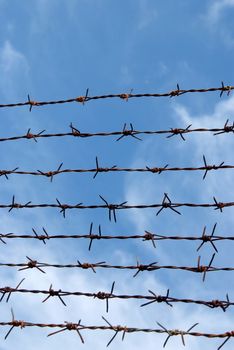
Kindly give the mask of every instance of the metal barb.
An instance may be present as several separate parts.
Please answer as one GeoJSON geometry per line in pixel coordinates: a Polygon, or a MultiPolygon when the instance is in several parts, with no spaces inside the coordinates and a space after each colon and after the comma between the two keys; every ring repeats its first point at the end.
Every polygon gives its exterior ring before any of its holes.
{"type": "Polygon", "coordinates": [[[214,233],[217,226],[217,223],[215,223],[213,227],[211,235],[206,235],[206,226],[204,227],[201,239],[202,241],[202,242],[197,249],[197,251],[199,251],[201,247],[202,247],[204,243],[209,242],[210,242],[216,252],[218,253],[218,250],[213,242],[214,239],[215,241],[215,238],[213,238],[214,233]]]}
{"type": "Polygon", "coordinates": [[[93,177],[94,178],[96,177],[99,172],[107,172],[111,171],[111,170],[116,168],[117,166],[115,165],[110,168],[108,167],[105,168],[99,167],[98,159],[96,156],[96,171],[93,177]]]}
{"type": "Polygon", "coordinates": [[[53,290],[52,287],[52,283],[49,288],[49,292],[48,290],[49,295],[41,302],[43,303],[45,302],[51,297],[57,296],[64,306],[67,306],[63,299],[62,298],[60,292],[61,294],[61,289],[60,289],[57,291],[53,290]]]}
{"type": "Polygon", "coordinates": [[[227,91],[227,96],[229,96],[231,92],[232,88],[231,86],[224,86],[223,80],[221,83],[222,87],[221,85],[220,99],[225,91],[226,93],[227,91]]]}
{"type": "Polygon", "coordinates": [[[169,208],[178,214],[180,215],[182,214],[173,207],[176,205],[173,205],[167,193],[164,193],[164,196],[161,207],[156,214],[157,215],[159,215],[162,210],[166,208],[169,208]]]}
{"type": "Polygon", "coordinates": [[[108,207],[109,213],[109,221],[111,221],[111,214],[113,214],[113,217],[115,222],[117,221],[116,216],[116,210],[119,209],[127,203],[127,201],[123,202],[119,204],[109,204],[100,194],[99,196],[106,205],[107,209],[108,207]]]}
{"type": "Polygon", "coordinates": [[[166,138],[170,138],[176,135],[179,135],[182,139],[183,141],[187,141],[186,140],[183,134],[189,132],[189,128],[193,125],[191,123],[190,125],[185,128],[186,129],[178,128],[171,128],[169,132],[170,132],[170,136],[169,134],[166,138]]]}
{"type": "Polygon", "coordinates": [[[122,131],[122,135],[117,139],[115,140],[118,141],[127,136],[130,136],[140,141],[142,141],[142,139],[141,139],[134,134],[138,133],[134,130],[132,123],[130,123],[130,129],[126,129],[126,123],[125,123],[122,131]]]}
{"type": "Polygon", "coordinates": [[[100,239],[101,237],[101,225],[98,226],[98,234],[94,234],[92,233],[93,223],[91,223],[90,226],[89,237],[90,235],[90,241],[88,249],[90,252],[92,245],[93,239],[100,239]]]}
{"type": "Polygon", "coordinates": [[[232,125],[228,125],[229,119],[227,119],[224,125],[223,130],[215,133],[212,135],[219,135],[225,133],[233,132],[234,134],[234,123],[233,121],[232,125]]]}

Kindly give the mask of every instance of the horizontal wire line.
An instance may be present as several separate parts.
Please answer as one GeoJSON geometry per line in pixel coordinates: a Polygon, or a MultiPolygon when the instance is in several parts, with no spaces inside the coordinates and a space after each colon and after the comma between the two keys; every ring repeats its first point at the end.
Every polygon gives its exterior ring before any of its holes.
{"type": "MultiPolygon", "coordinates": [[[[42,234],[35,235],[25,234],[19,234],[11,232],[7,233],[0,233],[0,238],[9,239],[33,239],[40,240],[63,239],[73,239],[106,240],[121,240],[136,239],[140,239],[145,241],[149,241],[154,240],[152,241],[171,240],[178,240],[199,241],[203,241],[205,236],[170,236],[154,234],[147,231],[147,233],[140,235],[141,234],[117,235],[105,235],[101,234],[101,235],[93,233],[89,234],[46,234],[48,235],[42,234]]],[[[234,241],[234,236],[226,236],[214,235],[211,237],[212,241],[222,241],[227,240],[234,241]]]]}
{"type": "Polygon", "coordinates": [[[148,167],[150,166],[135,168],[131,168],[125,167],[127,168],[109,167],[103,167],[84,169],[85,168],[67,169],[55,170],[43,171],[39,170],[35,171],[14,170],[4,169],[0,170],[0,176],[13,175],[11,174],[21,175],[44,176],[50,178],[60,174],[69,173],[92,173],[99,174],[97,173],[120,172],[145,172],[156,173],[161,174],[162,172],[173,171],[171,172],[184,171],[206,171],[206,172],[214,170],[229,169],[234,169],[234,165],[206,165],[208,166],[188,167],[148,167]]]}
{"type": "Polygon", "coordinates": [[[29,96],[27,101],[23,102],[14,103],[0,104],[0,108],[8,107],[12,107],[29,106],[30,110],[34,107],[42,106],[47,105],[62,104],[76,102],[84,104],[85,103],[92,100],[107,99],[119,98],[127,101],[132,98],[155,97],[173,97],[178,96],[189,93],[197,93],[216,92],[220,92],[220,98],[225,91],[229,95],[234,88],[234,86],[224,86],[223,81],[220,87],[203,88],[195,89],[180,89],[178,84],[176,90],[171,91],[163,93],[140,93],[136,94],[130,93],[110,94],[93,96],[88,96],[88,88],[85,96],[80,96],[73,98],[64,99],[47,101],[39,101],[31,100],[29,96]]]}
{"type": "Polygon", "coordinates": [[[128,265],[109,265],[104,262],[98,263],[82,263],[78,262],[74,264],[70,263],[71,264],[57,264],[53,263],[39,262],[30,258],[29,262],[23,263],[5,263],[1,262],[0,267],[20,267],[19,270],[23,270],[35,268],[37,269],[48,268],[52,267],[55,268],[78,268],[86,270],[91,269],[94,273],[96,268],[109,269],[132,270],[136,270],[139,272],[147,271],[166,270],[180,270],[197,273],[225,271],[229,272],[234,271],[234,267],[225,267],[203,266],[188,266],[166,265],[157,265],[157,263],[146,264],[128,265]]]}
{"type": "Polygon", "coordinates": [[[234,306],[234,302],[227,300],[221,300],[215,299],[207,301],[203,300],[187,298],[177,298],[167,295],[163,296],[154,294],[155,295],[147,295],[135,294],[131,295],[127,294],[118,294],[103,292],[96,292],[98,293],[75,291],[55,290],[50,288],[49,290],[30,289],[18,288],[13,288],[8,286],[6,287],[0,287],[0,293],[4,296],[8,294],[16,293],[25,294],[38,294],[47,295],[51,297],[65,297],[70,296],[94,298],[101,300],[112,299],[119,299],[124,300],[129,299],[146,300],[151,301],[151,305],[154,302],[161,303],[163,302],[168,304],[175,303],[182,303],[197,304],[205,306],[212,308],[216,308],[220,307],[224,311],[230,306],[234,306]]]}
{"type": "Polygon", "coordinates": [[[108,132],[100,132],[92,133],[75,131],[71,132],[63,133],[49,133],[47,134],[41,133],[36,134],[32,133],[27,133],[23,135],[7,137],[0,138],[0,142],[9,141],[13,141],[23,139],[29,139],[27,140],[43,138],[60,137],[64,137],[71,136],[80,138],[99,137],[117,136],[146,135],[169,134],[169,136],[179,135],[184,134],[200,132],[211,132],[219,134],[224,133],[234,132],[233,126],[227,126],[222,128],[196,128],[192,129],[182,128],[171,128],[168,130],[148,130],[143,131],[137,130],[128,130],[108,132]]]}
{"type": "Polygon", "coordinates": [[[77,204],[78,205],[66,204],[46,203],[36,204],[32,204],[29,202],[25,204],[16,203],[10,204],[0,204],[1,209],[24,209],[47,208],[58,208],[62,211],[70,209],[108,209],[112,211],[114,210],[137,209],[159,208],[168,209],[176,208],[180,207],[203,208],[213,208],[217,209],[234,206],[234,202],[230,202],[208,203],[191,203],[187,202],[181,203],[165,203],[169,205],[161,204],[163,203],[143,204],[130,205],[124,204],[103,204],[97,205],[93,204],[89,205],[77,204]]]}
{"type": "Polygon", "coordinates": [[[234,332],[229,332],[229,331],[222,333],[216,333],[194,332],[182,331],[177,329],[173,330],[165,329],[157,328],[159,329],[153,328],[147,328],[129,327],[118,325],[117,326],[111,325],[107,326],[99,325],[101,326],[89,325],[83,325],[79,323],[65,322],[67,323],[35,323],[33,322],[13,320],[13,321],[4,322],[0,321],[0,326],[10,326],[22,328],[30,327],[49,328],[63,328],[69,330],[73,330],[68,326],[72,325],[76,326],[72,329],[74,330],[78,329],[79,331],[86,330],[94,330],[92,331],[100,330],[104,331],[108,330],[112,330],[116,332],[135,333],[135,332],[156,333],[163,334],[165,333],[171,336],[181,335],[188,335],[197,337],[216,338],[221,338],[234,337],[234,332]]]}

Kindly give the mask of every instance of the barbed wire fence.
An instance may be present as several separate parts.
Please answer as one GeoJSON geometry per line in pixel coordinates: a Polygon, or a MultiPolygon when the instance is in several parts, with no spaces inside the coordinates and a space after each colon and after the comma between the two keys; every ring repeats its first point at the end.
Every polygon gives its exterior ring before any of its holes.
{"type": "MultiPolygon", "coordinates": [[[[140,240],[144,242],[150,242],[154,248],[162,241],[194,241],[199,243],[194,249],[199,252],[203,245],[209,244],[214,252],[207,264],[201,265],[201,255],[194,266],[166,265],[161,265],[157,262],[143,264],[138,261],[134,264],[109,264],[104,261],[98,262],[84,262],[78,261],[64,264],[56,263],[40,262],[28,255],[25,262],[0,262],[0,267],[14,268],[21,273],[26,270],[37,271],[45,274],[48,268],[90,270],[95,273],[99,270],[106,269],[129,270],[133,272],[132,277],[137,277],[139,273],[150,272],[155,273],[159,270],[179,270],[201,274],[203,283],[210,272],[234,272],[234,267],[230,266],[220,267],[214,266],[213,262],[218,251],[217,242],[222,241],[234,241],[234,236],[220,235],[216,234],[217,222],[212,228],[211,233],[207,234],[206,225],[200,234],[174,235],[166,233],[159,234],[146,230],[142,233],[103,234],[100,224],[97,231],[93,233],[93,222],[86,233],[49,233],[46,228],[42,226],[42,234],[32,227],[32,233],[0,232],[0,242],[4,244],[13,239],[38,240],[45,244],[49,241],[63,239],[82,239],[88,241],[87,249],[91,250],[94,241],[99,241],[101,245],[105,240],[140,240]]],[[[53,297],[58,298],[62,305],[67,306],[67,297],[80,297],[103,300],[105,304],[105,311],[108,312],[110,307],[110,300],[137,300],[141,302],[140,307],[145,307],[155,303],[163,303],[172,308],[174,304],[192,304],[205,306],[211,309],[219,309],[224,312],[234,305],[234,301],[230,300],[227,292],[224,299],[209,299],[211,300],[176,297],[170,295],[169,288],[164,295],[160,295],[148,288],[148,294],[114,294],[115,282],[112,282],[109,292],[100,291],[96,292],[73,291],[64,289],[53,289],[52,283],[48,289],[20,288],[26,278],[22,278],[16,287],[0,286],[0,302],[4,301],[8,302],[11,297],[21,294],[26,297],[30,294],[38,294],[43,297],[42,303],[46,302],[53,297]]],[[[192,330],[199,325],[196,323],[186,330],[168,329],[157,321],[158,328],[151,328],[131,327],[120,325],[113,325],[103,316],[104,325],[85,325],[80,319],[78,323],[69,322],[59,323],[37,323],[15,319],[14,313],[11,308],[11,321],[0,321],[0,327],[11,326],[5,336],[6,340],[14,328],[26,328],[31,327],[57,329],[46,335],[49,337],[68,330],[77,332],[81,343],[86,342],[82,331],[113,331],[113,335],[107,344],[108,347],[120,332],[123,341],[127,333],[142,333],[165,334],[166,338],[163,344],[165,348],[169,339],[176,336],[181,337],[182,344],[185,345],[185,336],[224,339],[217,349],[221,349],[234,335],[234,330],[217,333],[197,332],[192,330]]],[[[159,202],[150,204],[130,204],[126,201],[119,203],[112,203],[99,194],[100,204],[84,204],[80,202],[76,204],[64,203],[57,198],[52,203],[33,203],[29,200],[25,203],[18,202],[13,194],[9,203],[0,203],[0,209],[7,209],[9,213],[16,209],[56,208],[67,219],[66,213],[70,210],[103,209],[107,210],[109,221],[117,222],[117,211],[132,209],[156,209],[155,215],[159,215],[163,210],[169,209],[180,216],[182,207],[197,208],[208,208],[220,211],[222,213],[225,208],[234,206],[234,201],[220,201],[214,196],[206,202],[199,203],[191,202],[174,202],[166,191],[159,202]]],[[[200,133],[205,136],[208,132],[217,137],[230,135],[234,134],[234,123],[227,119],[223,127],[208,127],[194,128],[190,125],[184,127],[159,130],[136,130],[132,124],[124,124],[123,129],[119,131],[82,132],[71,123],[69,132],[57,133],[45,133],[44,129],[34,134],[29,127],[26,133],[17,136],[1,137],[0,142],[17,141],[24,139],[37,141],[44,138],[54,138],[69,137],[74,138],[107,137],[114,137],[115,141],[120,141],[126,137],[131,137],[138,141],[143,141],[139,136],[150,135],[165,135],[168,139],[179,136],[178,140],[187,141],[187,134],[194,133],[200,133]]],[[[206,180],[208,172],[215,171],[230,171],[234,169],[234,165],[227,165],[223,160],[216,164],[209,164],[204,154],[201,165],[180,167],[167,164],[162,166],[122,167],[115,165],[101,166],[98,158],[94,154],[95,166],[91,168],[73,168],[63,169],[63,162],[54,170],[22,170],[17,166],[12,169],[0,169],[0,176],[8,180],[14,175],[26,176],[24,175],[47,177],[51,183],[58,174],[91,173],[94,179],[101,173],[150,173],[159,175],[165,172],[202,172],[201,179],[206,180]]],[[[221,98],[225,93],[229,96],[234,86],[225,85],[223,81],[219,87],[182,90],[178,84],[175,90],[161,93],[125,93],[90,96],[88,88],[83,96],[73,98],[47,101],[36,101],[31,99],[29,95],[27,101],[4,104],[0,104],[0,108],[22,107],[28,106],[30,112],[33,108],[58,104],[64,104],[76,102],[84,105],[88,102],[96,100],[104,100],[117,98],[127,101],[136,98],[157,98],[164,97],[175,98],[185,94],[196,93],[218,92],[221,98]]]]}

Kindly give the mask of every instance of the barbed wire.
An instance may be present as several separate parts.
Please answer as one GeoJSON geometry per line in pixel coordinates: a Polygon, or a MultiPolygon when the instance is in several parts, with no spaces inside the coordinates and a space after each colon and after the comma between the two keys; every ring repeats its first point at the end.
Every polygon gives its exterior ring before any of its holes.
{"type": "Polygon", "coordinates": [[[130,300],[128,299],[141,300],[147,300],[149,301],[139,306],[143,307],[155,303],[164,303],[171,307],[173,303],[177,303],[196,304],[205,306],[213,309],[218,308],[225,312],[228,307],[234,306],[234,302],[230,302],[228,294],[226,294],[226,300],[220,300],[216,299],[207,301],[203,300],[188,298],[176,298],[169,295],[169,288],[167,291],[166,295],[158,295],[152,291],[148,290],[151,295],[146,295],[136,294],[132,295],[126,294],[113,294],[114,290],[115,282],[113,282],[111,288],[110,292],[106,292],[100,291],[96,293],[92,292],[72,291],[67,291],[60,289],[56,290],[52,288],[52,283],[48,290],[32,289],[19,288],[19,287],[25,279],[22,279],[18,285],[15,288],[7,286],[5,287],[0,287],[0,293],[3,293],[0,299],[0,303],[6,295],[6,302],[8,302],[12,294],[16,293],[25,294],[41,294],[46,296],[46,298],[42,300],[42,303],[46,302],[49,298],[53,297],[57,297],[61,302],[65,306],[67,306],[64,300],[64,297],[72,296],[79,297],[85,297],[102,300],[106,301],[106,311],[108,314],[109,308],[109,300],[111,299],[130,300]]]}
{"type": "Polygon", "coordinates": [[[15,202],[15,197],[13,194],[12,200],[10,204],[0,204],[0,209],[9,209],[8,211],[10,212],[14,209],[25,209],[48,208],[58,208],[64,217],[65,219],[65,214],[66,210],[77,209],[81,210],[86,209],[108,209],[108,215],[110,222],[113,218],[115,222],[117,221],[116,214],[116,210],[137,209],[145,209],[160,208],[155,215],[159,215],[163,209],[170,209],[176,213],[180,215],[182,214],[175,208],[183,207],[198,208],[214,208],[214,210],[220,210],[222,213],[224,208],[234,206],[234,202],[218,202],[215,197],[213,197],[214,203],[191,203],[187,202],[183,203],[173,203],[166,192],[161,203],[145,204],[126,205],[127,201],[125,201],[119,204],[114,204],[108,203],[100,194],[99,196],[105,204],[99,204],[83,205],[83,203],[79,203],[75,205],[69,204],[63,204],[56,198],[57,203],[48,203],[34,204],[30,201],[24,204],[15,202]]]}
{"type": "Polygon", "coordinates": [[[156,174],[160,174],[164,172],[170,171],[174,172],[181,171],[204,171],[203,180],[206,177],[208,172],[212,170],[230,169],[234,169],[234,165],[225,165],[223,161],[218,165],[211,165],[207,164],[205,156],[203,156],[204,165],[195,167],[169,167],[169,164],[167,164],[163,167],[153,167],[145,166],[147,167],[129,168],[120,168],[115,165],[111,167],[103,167],[99,166],[99,162],[96,156],[96,167],[87,169],[82,168],[72,169],[62,169],[63,164],[62,162],[56,170],[42,171],[43,170],[32,171],[27,171],[19,170],[18,171],[19,167],[15,167],[14,169],[10,170],[0,170],[0,176],[5,176],[8,180],[10,175],[14,174],[18,175],[22,175],[43,176],[51,179],[51,183],[55,175],[70,173],[94,173],[93,178],[95,178],[99,173],[120,172],[148,172],[156,174]]]}
{"type": "Polygon", "coordinates": [[[217,224],[218,223],[214,224],[211,235],[206,233],[206,225],[204,228],[201,236],[181,236],[176,235],[170,236],[161,234],[157,234],[147,231],[144,232],[144,234],[112,235],[103,235],[101,229],[101,225],[98,226],[98,233],[93,233],[93,223],[90,224],[89,233],[85,234],[48,234],[48,231],[44,227],[42,228],[43,232],[42,234],[38,234],[36,230],[33,227],[32,230],[33,234],[17,234],[12,232],[6,233],[0,233],[0,241],[6,245],[5,239],[36,239],[46,244],[46,241],[53,239],[86,239],[90,240],[88,249],[91,250],[93,240],[119,240],[140,239],[143,241],[148,241],[152,242],[154,248],[156,248],[155,242],[163,240],[179,240],[198,241],[202,241],[200,245],[198,246],[197,251],[206,243],[210,243],[213,247],[216,252],[218,252],[218,250],[214,243],[218,241],[234,241],[234,236],[226,236],[214,235],[217,224]]]}
{"type": "Polygon", "coordinates": [[[5,337],[6,340],[13,329],[18,327],[22,329],[27,327],[50,328],[59,328],[59,330],[51,332],[46,336],[52,336],[65,331],[76,331],[82,343],[86,342],[81,334],[82,330],[98,331],[108,331],[106,330],[114,331],[114,334],[107,344],[108,347],[116,337],[118,333],[122,333],[122,340],[124,340],[127,333],[150,333],[165,334],[168,336],[164,342],[163,347],[165,347],[169,339],[174,336],[181,336],[182,344],[185,345],[185,341],[184,337],[187,335],[195,337],[203,337],[211,339],[218,338],[225,339],[223,343],[219,346],[217,350],[221,349],[224,345],[230,338],[234,337],[234,331],[229,331],[222,333],[213,333],[197,332],[191,331],[199,324],[197,323],[193,324],[190,328],[185,331],[176,329],[168,329],[157,321],[157,325],[161,328],[146,328],[130,327],[119,325],[116,326],[111,324],[106,318],[102,316],[102,318],[107,325],[87,325],[81,324],[81,318],[78,323],[67,322],[61,323],[37,323],[20,320],[16,320],[14,314],[13,310],[11,309],[12,316],[12,320],[7,322],[0,322],[0,326],[11,326],[5,337]]]}
{"type": "Polygon", "coordinates": [[[181,89],[178,83],[176,89],[168,92],[162,93],[143,93],[133,94],[131,89],[130,93],[109,94],[103,95],[89,96],[89,89],[86,89],[85,95],[72,98],[56,100],[46,101],[36,101],[31,99],[29,95],[27,101],[23,102],[14,103],[0,104],[0,108],[13,107],[29,106],[29,110],[31,111],[33,107],[36,107],[49,105],[62,104],[76,102],[80,103],[84,105],[85,103],[93,100],[106,99],[110,99],[119,98],[123,100],[127,101],[132,98],[155,97],[174,97],[182,95],[189,93],[199,93],[216,92],[220,92],[220,98],[226,92],[228,96],[234,88],[234,86],[226,85],[226,87],[222,81],[221,86],[217,87],[193,89],[181,89]]]}
{"type": "Polygon", "coordinates": [[[37,133],[32,133],[30,127],[25,134],[17,136],[5,137],[0,138],[0,142],[10,141],[14,141],[22,139],[33,139],[36,143],[39,138],[63,137],[72,136],[80,138],[100,137],[117,136],[121,136],[114,141],[118,141],[124,137],[129,136],[139,140],[143,140],[135,135],[152,135],[169,134],[166,138],[170,138],[177,135],[181,137],[181,139],[185,141],[185,137],[184,134],[201,132],[202,133],[213,133],[214,136],[222,134],[234,133],[234,122],[230,125],[228,125],[229,120],[228,118],[222,128],[195,128],[191,129],[191,124],[185,128],[172,128],[165,130],[135,130],[131,122],[129,130],[125,123],[122,131],[102,132],[92,132],[94,133],[86,132],[82,132],[75,127],[70,123],[71,132],[57,133],[43,133],[47,130],[43,130],[37,133]]]}
{"type": "Polygon", "coordinates": [[[28,261],[24,263],[17,263],[7,262],[5,263],[1,262],[0,267],[14,267],[12,268],[20,267],[17,271],[21,271],[35,268],[36,269],[43,273],[47,273],[42,269],[51,267],[56,268],[78,268],[86,270],[90,269],[96,274],[96,268],[107,269],[130,270],[137,270],[132,277],[136,277],[140,272],[146,271],[167,270],[178,270],[203,274],[203,281],[205,281],[206,273],[209,272],[213,272],[224,271],[229,272],[234,271],[234,267],[217,267],[211,266],[215,256],[215,253],[214,253],[208,265],[201,265],[200,262],[201,256],[198,257],[197,266],[188,266],[166,265],[158,265],[158,262],[154,262],[149,264],[141,264],[137,261],[137,265],[112,265],[108,264],[104,261],[93,263],[86,262],[82,264],[78,259],[76,263],[63,264],[53,263],[39,262],[27,256],[26,257],[28,261]]]}

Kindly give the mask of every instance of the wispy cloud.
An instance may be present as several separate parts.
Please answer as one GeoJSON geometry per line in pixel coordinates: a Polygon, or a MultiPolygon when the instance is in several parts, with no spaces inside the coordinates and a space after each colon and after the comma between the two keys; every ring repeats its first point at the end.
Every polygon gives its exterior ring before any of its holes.
{"type": "Polygon", "coordinates": [[[3,45],[0,49],[0,71],[1,77],[0,88],[0,92],[4,97],[11,98],[15,98],[19,93],[22,81],[27,81],[29,76],[29,65],[27,60],[24,54],[23,54],[15,48],[9,40],[6,40],[3,45]]]}
{"type": "Polygon", "coordinates": [[[206,20],[210,25],[214,25],[215,24],[220,20],[221,20],[222,16],[224,13],[226,11],[233,7],[234,7],[234,0],[220,0],[216,1],[212,1],[210,7],[209,5],[208,10],[205,16],[204,15],[204,20],[206,20]]]}
{"type": "Polygon", "coordinates": [[[147,0],[140,0],[139,5],[139,13],[138,30],[143,30],[150,26],[150,25],[154,23],[158,16],[158,12],[152,4],[147,0]]]}
{"type": "Polygon", "coordinates": [[[228,48],[233,48],[234,44],[234,35],[232,26],[229,25],[230,22],[225,20],[226,16],[232,14],[234,7],[234,0],[221,0],[219,1],[215,1],[211,2],[206,11],[201,17],[203,24],[207,28],[209,29],[210,33],[221,38],[224,45],[228,48]]]}

